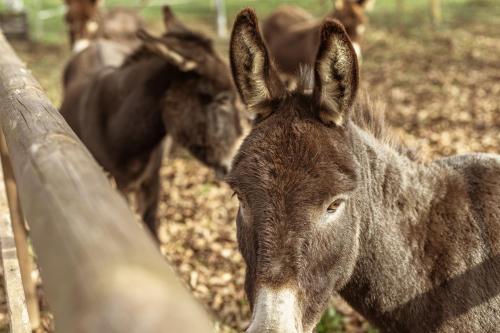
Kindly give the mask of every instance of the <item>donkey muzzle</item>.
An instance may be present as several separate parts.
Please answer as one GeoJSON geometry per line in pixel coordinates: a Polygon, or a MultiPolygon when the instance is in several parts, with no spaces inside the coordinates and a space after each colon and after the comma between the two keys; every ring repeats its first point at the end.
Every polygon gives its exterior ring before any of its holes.
{"type": "Polygon", "coordinates": [[[252,321],[246,333],[303,333],[301,318],[301,312],[298,303],[297,294],[292,288],[282,288],[278,289],[263,287],[258,291],[253,311],[252,321]]]}

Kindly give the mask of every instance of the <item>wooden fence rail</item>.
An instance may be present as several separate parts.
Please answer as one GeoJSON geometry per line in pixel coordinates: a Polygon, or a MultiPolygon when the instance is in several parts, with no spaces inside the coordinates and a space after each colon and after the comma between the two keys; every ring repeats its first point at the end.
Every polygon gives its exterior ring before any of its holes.
{"type": "Polygon", "coordinates": [[[0,124],[5,136],[19,192],[21,205],[30,229],[30,234],[39,265],[46,295],[55,319],[56,331],[61,332],[87,333],[118,332],[140,333],[177,332],[210,332],[212,327],[203,311],[180,283],[157,249],[150,236],[134,219],[124,199],[113,189],[101,169],[52,105],[37,83],[0,32],[0,124]]]}

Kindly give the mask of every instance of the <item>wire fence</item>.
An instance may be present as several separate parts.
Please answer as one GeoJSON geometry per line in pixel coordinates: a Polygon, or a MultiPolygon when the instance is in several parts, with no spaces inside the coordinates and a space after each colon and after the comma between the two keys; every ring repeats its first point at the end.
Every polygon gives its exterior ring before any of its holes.
{"type": "MultiPolygon", "coordinates": [[[[3,0],[3,4],[0,7],[0,12],[10,13],[14,14],[27,12],[29,14],[32,36],[36,40],[43,40],[48,30],[55,25],[46,22],[53,20],[57,20],[61,21],[66,11],[66,7],[62,0],[60,1],[27,0],[26,3],[22,0],[3,0]]],[[[200,4],[200,1],[192,0],[139,0],[137,1],[123,1],[119,2],[115,1],[107,2],[103,3],[103,7],[114,7],[116,6],[134,8],[142,11],[159,7],[167,4],[173,7],[184,6],[195,6],[200,4]]],[[[213,22],[215,29],[220,37],[225,37],[227,34],[227,26],[226,7],[225,0],[213,0],[211,1],[206,1],[215,15],[213,22]]]]}

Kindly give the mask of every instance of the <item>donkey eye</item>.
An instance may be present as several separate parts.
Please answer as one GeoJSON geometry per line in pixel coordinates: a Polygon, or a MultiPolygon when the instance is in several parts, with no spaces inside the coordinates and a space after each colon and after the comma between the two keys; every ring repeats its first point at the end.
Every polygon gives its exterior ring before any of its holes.
{"type": "Polygon", "coordinates": [[[327,213],[332,214],[336,212],[340,207],[344,201],[343,199],[337,199],[330,204],[327,209],[327,213]]]}

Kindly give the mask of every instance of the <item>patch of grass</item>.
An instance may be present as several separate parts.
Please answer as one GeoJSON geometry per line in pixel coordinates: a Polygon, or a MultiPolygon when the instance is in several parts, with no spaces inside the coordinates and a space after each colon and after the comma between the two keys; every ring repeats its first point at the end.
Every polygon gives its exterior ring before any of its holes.
{"type": "MultiPolygon", "coordinates": [[[[343,314],[340,313],[332,306],[325,311],[320,321],[316,327],[316,333],[339,333],[352,332],[352,327],[348,327],[349,325],[347,324],[343,314]]],[[[368,333],[379,333],[378,329],[371,326],[367,322],[362,325],[363,332],[368,333]]]]}
{"type": "Polygon", "coordinates": [[[380,333],[378,329],[372,327],[368,327],[366,331],[366,333],[380,333]]]}
{"type": "MultiPolygon", "coordinates": [[[[398,9],[395,1],[380,0],[376,2],[374,12],[370,14],[370,23],[391,30],[400,30],[404,31],[413,30],[418,30],[426,26],[432,26],[429,1],[423,1],[419,0],[413,1],[402,1],[403,5],[401,9],[398,9]]],[[[493,0],[442,0],[442,21],[438,27],[438,29],[458,27],[468,22],[475,22],[479,21],[492,22],[496,21],[500,12],[500,2],[493,0]]]]}
{"type": "Polygon", "coordinates": [[[200,195],[202,195],[207,196],[210,192],[214,185],[211,183],[205,183],[201,186],[200,191],[200,195]]]}
{"type": "MultiPolygon", "coordinates": [[[[62,12],[52,17],[42,20],[36,20],[37,14],[41,11],[57,11],[63,2],[60,0],[25,0],[25,5],[30,21],[30,27],[33,37],[38,40],[47,43],[65,43],[67,39],[66,28],[63,18],[62,12]]],[[[318,15],[327,10],[330,5],[327,0],[325,6],[319,6],[319,2],[313,1],[297,0],[283,1],[275,0],[255,1],[227,0],[226,5],[229,21],[232,24],[232,18],[243,8],[249,6],[255,8],[260,15],[266,15],[280,4],[285,3],[300,5],[310,11],[318,15]]],[[[193,0],[188,3],[173,1],[166,1],[161,4],[170,4],[178,15],[188,20],[193,20],[202,21],[214,25],[216,13],[214,2],[205,0],[193,0]]],[[[139,0],[132,1],[130,0],[106,0],[106,7],[128,7],[137,8],[146,21],[157,23],[161,21],[161,16],[160,5],[148,7],[142,7],[139,0]]]]}
{"type": "Polygon", "coordinates": [[[324,313],[320,321],[316,327],[317,333],[340,333],[344,332],[343,316],[339,313],[332,307],[324,313]]]}
{"type": "MultiPolygon", "coordinates": [[[[403,0],[403,12],[398,12],[394,0],[377,0],[373,11],[370,15],[372,24],[397,29],[404,27],[420,27],[424,25],[430,25],[430,12],[428,0],[403,0]]],[[[59,44],[67,42],[66,28],[63,19],[62,13],[42,21],[35,19],[38,12],[42,10],[55,10],[61,6],[62,0],[25,0],[25,4],[30,20],[31,31],[34,37],[42,42],[59,44]]],[[[495,0],[442,0],[443,25],[449,24],[454,25],[464,21],[482,19],[493,20],[499,16],[491,14],[500,13],[500,3],[495,0]]],[[[261,18],[266,16],[281,4],[299,5],[319,17],[323,16],[331,10],[333,1],[305,0],[255,0],[251,1],[235,0],[226,0],[226,8],[228,16],[228,24],[231,25],[236,14],[245,7],[253,7],[261,18]]],[[[188,2],[180,1],[165,1],[164,4],[170,4],[179,16],[189,21],[195,20],[200,21],[211,26],[215,26],[215,19],[216,13],[214,1],[202,0],[193,0],[188,2]]],[[[149,7],[142,7],[139,0],[106,0],[106,7],[113,7],[119,6],[137,8],[147,21],[153,25],[161,25],[161,17],[160,4],[149,7]]]]}

